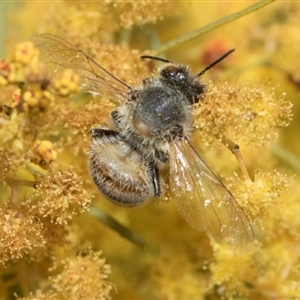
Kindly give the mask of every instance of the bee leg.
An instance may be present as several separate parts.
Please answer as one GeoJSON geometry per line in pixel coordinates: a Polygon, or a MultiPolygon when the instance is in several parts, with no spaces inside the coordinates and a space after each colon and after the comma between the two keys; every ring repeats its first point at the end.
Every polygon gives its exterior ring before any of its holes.
{"type": "Polygon", "coordinates": [[[151,171],[152,181],[153,186],[154,190],[154,196],[155,198],[159,198],[161,195],[161,190],[159,176],[159,172],[158,168],[154,162],[153,161],[149,163],[149,167],[151,171]]]}
{"type": "Polygon", "coordinates": [[[119,134],[119,133],[113,130],[105,129],[99,127],[95,127],[93,128],[92,128],[90,133],[93,139],[94,138],[100,138],[104,136],[120,135],[119,134]]]}
{"type": "Polygon", "coordinates": [[[168,161],[168,157],[166,155],[163,151],[158,151],[156,148],[155,151],[155,158],[156,158],[162,162],[165,163],[168,161]]]}
{"type": "Polygon", "coordinates": [[[116,125],[119,125],[120,123],[120,116],[118,111],[116,110],[114,111],[112,111],[111,116],[116,125]]]}
{"type": "Polygon", "coordinates": [[[247,179],[251,180],[248,172],[243,158],[240,149],[239,145],[235,143],[225,136],[223,136],[222,141],[223,144],[233,153],[237,160],[243,177],[247,179]]]}

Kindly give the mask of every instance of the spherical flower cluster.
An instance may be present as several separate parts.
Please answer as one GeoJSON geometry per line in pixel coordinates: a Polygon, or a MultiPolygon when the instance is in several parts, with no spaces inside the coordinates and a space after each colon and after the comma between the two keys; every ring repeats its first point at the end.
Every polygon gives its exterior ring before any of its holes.
{"type": "Polygon", "coordinates": [[[123,27],[127,28],[131,28],[134,24],[143,25],[149,23],[155,24],[158,20],[163,20],[163,13],[166,13],[170,7],[168,1],[164,0],[160,0],[150,3],[148,1],[130,2],[120,2],[115,4],[118,9],[119,13],[120,22],[123,27]]]}
{"type": "Polygon", "coordinates": [[[47,89],[50,83],[50,81],[48,77],[43,64],[38,61],[39,55],[39,51],[34,46],[32,42],[25,42],[17,45],[15,50],[12,54],[10,60],[0,62],[0,84],[4,86],[9,85],[15,85],[20,88],[13,95],[12,107],[16,108],[21,111],[32,113],[36,113],[43,112],[53,104],[54,97],[47,89]]]}
{"type": "Polygon", "coordinates": [[[55,276],[51,277],[52,285],[54,289],[61,298],[62,299],[75,299],[106,300],[111,299],[110,292],[113,286],[107,279],[110,272],[110,266],[106,264],[105,259],[101,257],[101,252],[94,252],[90,250],[86,253],[82,253],[78,255],[72,255],[60,261],[56,260],[53,269],[59,268],[63,269],[61,273],[55,276]],[[83,276],[88,273],[88,276],[83,276]]]}
{"type": "Polygon", "coordinates": [[[53,105],[53,96],[49,91],[40,89],[41,88],[35,87],[31,87],[33,88],[28,89],[23,92],[22,100],[22,107],[23,111],[28,112],[35,114],[45,111],[48,108],[53,105]]]}
{"type": "Polygon", "coordinates": [[[33,156],[31,160],[31,161],[41,166],[47,165],[49,164],[57,158],[57,152],[53,149],[53,145],[50,141],[46,140],[43,141],[37,140],[33,146],[33,156]]]}
{"type": "Polygon", "coordinates": [[[218,291],[219,297],[226,299],[233,299],[236,297],[242,299],[248,299],[248,298],[252,291],[251,284],[255,282],[260,274],[259,267],[253,263],[253,257],[259,248],[259,247],[255,245],[252,250],[242,254],[224,248],[217,244],[213,244],[214,254],[215,260],[210,264],[209,268],[212,274],[210,282],[211,288],[217,287],[218,291]]]}
{"type": "Polygon", "coordinates": [[[79,88],[78,86],[79,76],[70,70],[68,69],[69,70],[64,70],[53,82],[52,87],[54,90],[54,92],[61,96],[68,96],[76,92],[78,92],[79,88]]]}
{"type": "MultiPolygon", "coordinates": [[[[72,219],[73,216],[79,213],[82,213],[89,208],[91,201],[91,197],[83,187],[82,181],[72,168],[68,168],[66,171],[55,173],[50,169],[48,175],[36,175],[37,185],[34,195],[34,200],[37,201],[35,208],[38,214],[45,218],[48,217],[55,223],[60,224],[67,224],[68,220],[72,219]]],[[[40,146],[40,151],[46,155],[48,150],[46,145],[44,144],[40,146]]]]}
{"type": "Polygon", "coordinates": [[[244,209],[246,214],[251,220],[254,223],[258,221],[263,220],[268,214],[270,207],[276,205],[280,198],[283,193],[287,190],[288,186],[288,179],[287,175],[283,174],[276,170],[272,171],[274,172],[263,173],[260,171],[256,171],[253,183],[251,180],[247,179],[239,178],[236,174],[235,178],[232,178],[232,184],[229,185],[230,189],[238,200],[240,204],[244,209]]]}
{"type": "Polygon", "coordinates": [[[11,57],[12,62],[19,63],[23,65],[28,65],[38,58],[39,54],[38,50],[35,48],[32,42],[25,42],[17,45],[15,50],[12,55],[12,59],[11,57]]]}
{"type": "Polygon", "coordinates": [[[50,277],[48,282],[47,291],[45,292],[39,291],[35,296],[32,292],[28,297],[17,297],[18,300],[58,300],[56,299],[65,300],[79,300],[83,299],[96,300],[110,300],[111,298],[110,294],[114,286],[107,280],[111,270],[105,259],[101,257],[101,251],[97,251],[87,250],[88,251],[77,253],[67,253],[65,259],[53,258],[53,265],[50,269],[50,271],[57,274],[50,277]]]}
{"type": "Polygon", "coordinates": [[[4,202],[1,198],[0,217],[0,238],[1,242],[0,247],[0,263],[4,264],[11,260],[16,260],[22,258],[24,255],[32,253],[35,248],[43,248],[46,242],[42,234],[43,228],[43,223],[38,219],[35,216],[31,210],[31,206],[30,201],[18,202],[12,206],[4,202]]]}
{"type": "Polygon", "coordinates": [[[38,59],[39,55],[39,51],[35,48],[32,42],[25,42],[17,45],[15,50],[12,54],[10,60],[2,60],[0,64],[0,84],[5,85],[12,83],[22,83],[26,81],[26,78],[31,76],[31,71],[29,70],[34,70],[35,76],[39,75],[41,78],[41,74],[46,74],[42,70],[40,65],[37,64],[38,59]]]}
{"type": "Polygon", "coordinates": [[[227,83],[213,84],[212,83],[207,86],[207,91],[202,99],[198,104],[194,105],[194,110],[195,120],[194,124],[197,129],[201,130],[202,135],[202,139],[205,144],[212,143],[215,138],[221,140],[224,135],[229,137],[239,143],[244,142],[254,147],[264,146],[267,142],[274,141],[278,134],[277,127],[282,126],[287,126],[292,118],[292,111],[291,113],[292,104],[283,97],[285,96],[277,97],[272,89],[263,87],[255,87],[248,83],[236,84],[232,86],[227,83]]]}
{"type": "Polygon", "coordinates": [[[17,84],[24,81],[24,65],[23,65],[19,63],[7,61],[3,60],[0,64],[0,83],[3,87],[11,83],[15,83],[17,84]]]}

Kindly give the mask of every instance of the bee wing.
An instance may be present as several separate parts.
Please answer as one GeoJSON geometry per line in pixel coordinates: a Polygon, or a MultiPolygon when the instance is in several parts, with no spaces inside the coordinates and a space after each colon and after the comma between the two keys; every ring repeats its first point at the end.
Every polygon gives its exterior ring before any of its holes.
{"type": "Polygon", "coordinates": [[[236,246],[241,249],[248,248],[250,243],[253,239],[253,231],[248,219],[239,205],[231,193],[210,169],[187,139],[177,140],[170,143],[170,184],[171,196],[174,200],[179,212],[186,221],[194,228],[200,231],[204,231],[216,241],[236,246]]]}
{"type": "Polygon", "coordinates": [[[31,37],[35,45],[41,51],[41,59],[45,62],[48,74],[52,79],[64,69],[70,69],[80,76],[79,83],[82,91],[94,94],[105,94],[114,98],[112,99],[118,98],[119,101],[124,102],[126,99],[129,91],[131,87],[113,75],[81,50],[62,38],[49,34],[42,34],[31,37]]]}

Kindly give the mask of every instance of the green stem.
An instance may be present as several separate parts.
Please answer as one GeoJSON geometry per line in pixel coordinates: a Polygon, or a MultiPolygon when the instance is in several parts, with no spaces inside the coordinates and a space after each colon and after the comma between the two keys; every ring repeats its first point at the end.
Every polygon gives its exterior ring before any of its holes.
{"type": "Polygon", "coordinates": [[[156,50],[156,55],[160,54],[166,51],[185,43],[193,40],[215,29],[228,23],[238,19],[259,9],[277,0],[262,0],[238,12],[225,17],[212,23],[208,24],[208,25],[195,30],[185,34],[173,40],[172,40],[161,46],[156,50]]]}
{"type": "Polygon", "coordinates": [[[142,248],[146,245],[145,244],[141,237],[139,236],[123,225],[121,224],[109,215],[104,212],[98,208],[94,207],[90,207],[92,208],[88,212],[95,217],[104,224],[120,234],[122,236],[130,241],[136,245],[142,248]]]}
{"type": "Polygon", "coordinates": [[[8,179],[7,182],[8,185],[12,187],[24,186],[31,187],[35,187],[35,185],[39,182],[31,180],[14,179],[8,179]]]}
{"type": "Polygon", "coordinates": [[[281,146],[277,144],[273,144],[275,145],[272,145],[271,150],[274,155],[281,159],[286,163],[296,170],[298,172],[300,172],[300,158],[295,155],[281,146]]]}

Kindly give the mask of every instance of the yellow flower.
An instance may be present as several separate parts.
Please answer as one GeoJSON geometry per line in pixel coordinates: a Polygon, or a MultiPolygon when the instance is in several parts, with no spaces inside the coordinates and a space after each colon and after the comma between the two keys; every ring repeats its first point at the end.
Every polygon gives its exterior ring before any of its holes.
{"type": "Polygon", "coordinates": [[[52,286],[57,293],[64,299],[71,299],[78,300],[83,298],[93,300],[101,300],[110,299],[110,292],[113,286],[107,279],[110,272],[110,266],[105,263],[105,259],[101,257],[102,252],[94,252],[90,250],[85,253],[80,253],[77,255],[71,255],[61,260],[55,260],[53,269],[62,268],[62,272],[57,275],[51,277],[52,286]]]}
{"type": "Polygon", "coordinates": [[[17,45],[14,54],[13,52],[12,61],[18,63],[19,63],[23,65],[28,65],[35,60],[37,60],[39,55],[39,51],[35,48],[32,42],[25,42],[17,45]]]}
{"type": "Polygon", "coordinates": [[[1,200],[0,215],[0,237],[1,241],[0,252],[0,263],[4,264],[11,260],[17,260],[32,252],[36,248],[43,248],[46,242],[42,235],[43,225],[41,221],[35,217],[31,210],[31,205],[29,200],[9,205],[2,200],[1,200]]]}
{"type": "Polygon", "coordinates": [[[63,96],[68,96],[73,93],[78,92],[79,88],[78,86],[79,76],[70,70],[64,70],[53,82],[52,86],[54,90],[58,95],[63,96]]]}
{"type": "Polygon", "coordinates": [[[235,141],[240,143],[245,142],[253,147],[260,147],[275,139],[278,135],[278,126],[284,127],[288,125],[292,117],[291,109],[292,105],[284,96],[278,97],[275,95],[274,90],[268,87],[260,87],[254,86],[254,83],[244,83],[232,85],[226,83],[212,84],[207,85],[207,90],[203,98],[198,104],[194,105],[194,111],[195,119],[194,124],[197,129],[201,130],[202,135],[202,139],[205,144],[212,143],[215,138],[221,140],[224,135],[235,141]]]}
{"type": "MultiPolygon", "coordinates": [[[[82,181],[78,175],[74,172],[73,168],[69,168],[65,171],[56,173],[50,170],[46,176],[36,174],[36,179],[38,182],[33,198],[38,200],[35,206],[37,213],[43,217],[50,217],[52,221],[58,224],[67,224],[68,220],[71,220],[74,215],[84,212],[89,208],[92,198],[84,188],[82,181]]],[[[42,151],[48,148],[43,146],[39,151],[42,151]]]]}
{"type": "Polygon", "coordinates": [[[31,161],[41,166],[50,164],[52,161],[56,160],[57,156],[57,152],[53,150],[53,145],[50,141],[46,140],[42,141],[37,140],[33,146],[33,153],[34,155],[31,161]]]}
{"type": "Polygon", "coordinates": [[[53,101],[54,97],[53,96],[49,91],[41,89],[41,88],[37,86],[33,86],[33,87],[27,89],[23,91],[22,98],[20,98],[24,101],[21,101],[22,109],[26,112],[37,114],[45,111],[53,105],[53,101]]]}

